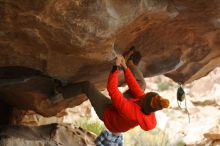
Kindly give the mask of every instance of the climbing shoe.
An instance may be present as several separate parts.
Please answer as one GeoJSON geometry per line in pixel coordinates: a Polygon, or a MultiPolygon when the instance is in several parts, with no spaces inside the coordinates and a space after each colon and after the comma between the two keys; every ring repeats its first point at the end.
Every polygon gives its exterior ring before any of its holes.
{"type": "Polygon", "coordinates": [[[125,52],[123,55],[125,59],[126,63],[131,60],[132,60],[135,65],[138,65],[140,61],[142,56],[141,56],[140,52],[136,51],[134,46],[133,46],[128,50],[130,51],[125,52]]]}

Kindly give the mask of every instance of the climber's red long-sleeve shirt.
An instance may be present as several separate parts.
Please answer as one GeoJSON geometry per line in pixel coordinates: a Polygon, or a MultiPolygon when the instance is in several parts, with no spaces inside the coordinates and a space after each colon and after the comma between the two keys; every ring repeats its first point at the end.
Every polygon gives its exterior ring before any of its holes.
{"type": "Polygon", "coordinates": [[[115,71],[109,75],[107,89],[111,98],[112,102],[112,104],[106,107],[104,111],[103,120],[105,125],[110,131],[115,133],[124,132],[128,131],[128,130],[133,128],[138,125],[143,129],[147,131],[152,129],[155,128],[157,121],[156,123],[155,113],[153,112],[148,115],[142,113],[141,108],[138,104],[134,103],[139,100],[144,94],[130,70],[128,67],[124,72],[125,79],[131,91],[135,98],[126,99],[120,91],[119,92],[118,85],[118,76],[120,71],[118,70],[115,71]]]}

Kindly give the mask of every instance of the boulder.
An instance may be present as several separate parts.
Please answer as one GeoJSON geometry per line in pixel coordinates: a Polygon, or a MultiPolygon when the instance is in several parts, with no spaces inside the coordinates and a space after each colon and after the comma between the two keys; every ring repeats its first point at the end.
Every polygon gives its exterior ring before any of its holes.
{"type": "Polygon", "coordinates": [[[23,126],[1,126],[0,129],[0,146],[43,146],[41,145],[50,146],[55,146],[59,145],[70,146],[95,146],[94,142],[95,138],[95,135],[88,132],[87,132],[81,128],[74,127],[70,125],[50,124],[51,125],[37,126],[33,127],[23,126]]]}
{"type": "Polygon", "coordinates": [[[82,118],[94,116],[93,115],[92,107],[89,101],[86,101],[80,105],[73,108],[68,108],[58,113],[54,116],[49,117],[45,117],[31,110],[21,110],[13,108],[13,110],[10,116],[10,121],[9,123],[13,125],[23,125],[34,126],[45,125],[53,123],[76,123],[82,119],[82,118]]]}
{"type": "Polygon", "coordinates": [[[205,137],[214,141],[216,140],[220,140],[220,127],[215,127],[211,129],[206,133],[204,135],[205,137]]]}
{"type": "MultiPolygon", "coordinates": [[[[219,17],[220,1],[214,0],[198,0],[194,1],[188,0],[167,0],[163,1],[159,0],[122,0],[118,1],[114,0],[103,1],[97,0],[67,0],[63,1],[55,0],[39,0],[35,1],[23,0],[1,0],[0,5],[0,57],[0,79],[10,79],[25,78],[32,75],[41,74],[60,80],[67,80],[73,83],[88,80],[95,84],[100,90],[105,88],[108,75],[112,65],[116,53],[123,53],[133,46],[142,54],[142,59],[139,66],[145,77],[154,76],[160,74],[164,74],[179,83],[189,83],[204,76],[220,64],[220,43],[219,39],[220,33],[220,24],[219,17]]],[[[38,83],[31,81],[24,84],[17,84],[0,90],[0,100],[12,106],[23,109],[30,109],[45,116],[51,116],[65,108],[76,106],[87,99],[83,96],[71,99],[66,102],[62,102],[54,106],[48,103],[45,93],[48,93],[53,85],[50,80],[46,79],[38,83]]]]}
{"type": "Polygon", "coordinates": [[[213,145],[214,146],[219,146],[220,144],[220,140],[218,140],[214,142],[213,145]]]}

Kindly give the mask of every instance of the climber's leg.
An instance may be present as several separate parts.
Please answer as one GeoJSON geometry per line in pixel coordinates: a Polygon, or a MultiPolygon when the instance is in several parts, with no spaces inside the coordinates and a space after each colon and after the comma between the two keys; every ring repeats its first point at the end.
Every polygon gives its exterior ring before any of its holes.
{"type": "MultiPolygon", "coordinates": [[[[143,91],[146,89],[146,83],[144,79],[144,77],[140,69],[134,64],[132,60],[129,60],[127,63],[127,65],[133,74],[140,87],[143,91]]],[[[123,95],[126,97],[132,97],[132,95],[130,91],[131,90],[127,90],[123,95]]]]}
{"type": "Polygon", "coordinates": [[[139,85],[143,91],[146,89],[146,82],[145,82],[143,74],[139,68],[134,64],[132,60],[131,60],[129,61],[128,61],[127,65],[130,69],[139,85]]]}
{"type": "Polygon", "coordinates": [[[84,82],[75,83],[73,84],[69,84],[65,86],[61,89],[61,91],[63,95],[64,99],[76,96],[84,93],[85,94],[86,94],[90,101],[98,116],[102,121],[103,116],[103,112],[105,107],[110,104],[111,104],[111,100],[101,93],[93,84],[88,81],[84,81],[84,82]]]}
{"type": "MultiPolygon", "coordinates": [[[[137,66],[139,63],[142,57],[140,53],[141,52],[136,51],[135,47],[133,46],[126,52],[125,52],[123,56],[124,56],[126,63],[129,68],[133,74],[136,79],[136,80],[143,91],[144,91],[146,87],[146,83],[145,82],[144,77],[141,71],[137,66]]],[[[132,97],[132,95],[130,91],[131,90],[127,90],[123,95],[126,97],[132,97]]]]}

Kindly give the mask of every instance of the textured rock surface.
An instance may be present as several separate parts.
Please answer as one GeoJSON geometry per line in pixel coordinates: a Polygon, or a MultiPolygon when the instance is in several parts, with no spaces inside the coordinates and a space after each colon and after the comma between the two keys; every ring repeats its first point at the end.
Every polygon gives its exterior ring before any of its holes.
{"type": "Polygon", "coordinates": [[[51,116],[55,115],[63,109],[67,107],[71,107],[76,106],[80,104],[87,99],[85,96],[79,95],[79,96],[72,99],[72,98],[55,103],[51,103],[48,97],[54,95],[51,95],[51,92],[53,92],[55,83],[51,79],[43,77],[32,77],[34,78],[29,78],[24,81],[14,83],[2,86],[0,86],[0,94],[2,98],[3,101],[17,108],[24,109],[30,109],[35,111],[45,116],[51,116]]]}
{"type": "Polygon", "coordinates": [[[20,126],[16,126],[0,127],[0,146],[43,146],[41,145],[50,146],[56,146],[60,145],[69,146],[95,146],[94,142],[95,138],[96,137],[92,134],[80,128],[73,127],[70,125],[64,125],[50,124],[52,125],[47,125],[36,127],[20,126]]]}
{"type": "Polygon", "coordinates": [[[220,128],[218,124],[217,126],[211,129],[206,133],[204,134],[204,138],[205,136],[210,142],[211,140],[211,144],[212,146],[216,146],[220,145],[220,128]]]}
{"type": "Polygon", "coordinates": [[[106,77],[111,65],[109,60],[113,59],[112,52],[112,46],[115,40],[117,51],[121,52],[133,45],[137,47],[143,55],[143,63],[141,66],[146,76],[152,76],[158,74],[163,74],[170,71],[169,76],[175,80],[185,82],[201,77],[218,65],[220,53],[218,48],[219,46],[219,8],[220,2],[213,0],[210,1],[202,0],[193,1],[189,0],[183,1],[175,0],[171,2],[168,1],[163,3],[153,11],[146,11],[152,8],[154,3],[159,5],[159,0],[154,2],[145,0],[136,1],[130,0],[117,1],[113,0],[106,1],[94,0],[90,1],[86,0],[79,1],[41,0],[34,2],[28,0],[24,1],[3,0],[0,5],[1,9],[0,15],[1,19],[0,26],[1,66],[24,66],[40,70],[50,75],[73,80],[90,80],[100,84],[106,81],[106,77]],[[171,70],[178,68],[175,72],[171,70]]]}
{"type": "Polygon", "coordinates": [[[209,132],[204,134],[205,137],[210,139],[213,140],[220,140],[220,127],[215,127],[211,129],[210,130],[209,132]]]}
{"type": "MultiPolygon", "coordinates": [[[[140,51],[143,56],[140,67],[144,73],[145,77],[161,74],[165,74],[169,77],[178,82],[190,82],[203,76],[220,64],[220,44],[219,40],[220,34],[220,2],[216,0],[195,0],[197,1],[187,0],[183,1],[179,0],[166,1],[156,0],[120,0],[122,1],[110,0],[105,1],[97,0],[67,0],[63,1],[59,0],[40,0],[36,1],[22,0],[2,0],[0,3],[0,66],[23,66],[39,70],[45,74],[61,79],[66,79],[73,82],[89,80],[97,85],[100,89],[104,89],[114,55],[113,46],[116,52],[123,52],[133,45],[140,51]]],[[[42,84],[36,85],[36,88],[31,89],[25,88],[34,85],[33,81],[28,84],[24,85],[13,86],[4,90],[4,101],[13,106],[25,109],[31,109],[46,116],[50,116],[55,114],[62,109],[69,106],[75,106],[86,99],[82,97],[75,101],[62,102],[55,106],[56,108],[46,101],[46,97],[42,92],[47,92],[52,85],[47,82],[42,84]],[[41,85],[42,89],[36,89],[41,85]]]]}
{"type": "Polygon", "coordinates": [[[10,124],[15,125],[23,125],[36,126],[49,124],[54,123],[76,123],[81,120],[80,119],[88,117],[92,117],[90,116],[95,113],[91,110],[91,105],[89,101],[87,101],[82,104],[73,108],[68,108],[59,112],[56,116],[48,117],[44,117],[40,115],[33,111],[32,111],[13,109],[10,120],[10,124]]]}

